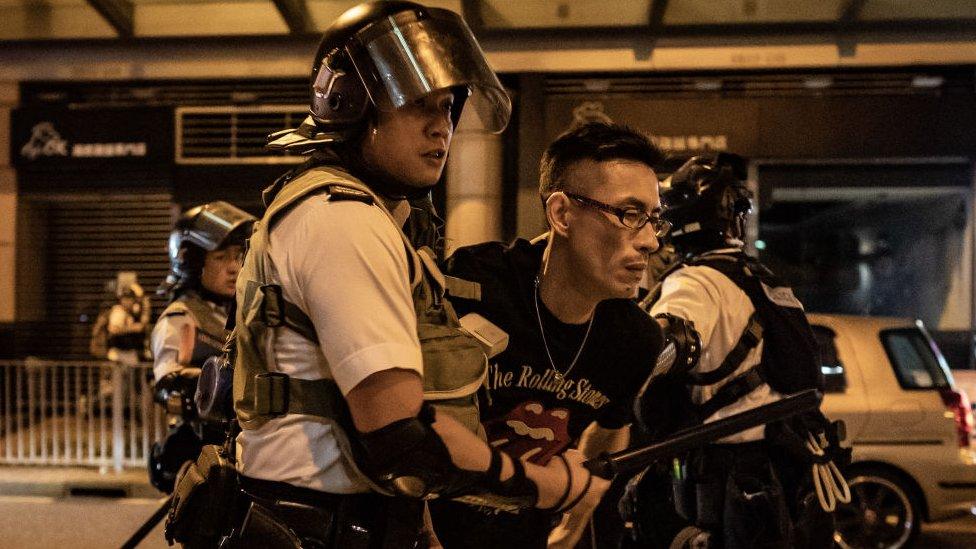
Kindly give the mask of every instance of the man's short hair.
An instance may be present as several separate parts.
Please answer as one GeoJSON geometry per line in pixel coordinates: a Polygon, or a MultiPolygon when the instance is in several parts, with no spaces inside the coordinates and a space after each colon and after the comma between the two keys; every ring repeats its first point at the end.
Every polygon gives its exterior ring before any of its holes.
{"type": "Polygon", "coordinates": [[[654,170],[664,159],[664,153],[643,134],[621,124],[587,123],[563,133],[549,145],[542,158],[540,165],[540,195],[544,201],[554,192],[566,190],[563,179],[566,172],[574,163],[587,159],[599,162],[615,160],[628,160],[642,163],[654,170]]]}

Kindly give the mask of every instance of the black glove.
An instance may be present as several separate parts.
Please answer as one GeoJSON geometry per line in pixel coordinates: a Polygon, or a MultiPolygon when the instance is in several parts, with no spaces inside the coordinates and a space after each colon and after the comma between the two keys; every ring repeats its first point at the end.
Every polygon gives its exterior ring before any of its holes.
{"type": "Polygon", "coordinates": [[[155,402],[162,404],[166,407],[168,413],[180,416],[188,420],[196,417],[196,409],[193,400],[200,374],[200,369],[191,367],[168,373],[157,382],[154,387],[154,398],[155,402]]]}

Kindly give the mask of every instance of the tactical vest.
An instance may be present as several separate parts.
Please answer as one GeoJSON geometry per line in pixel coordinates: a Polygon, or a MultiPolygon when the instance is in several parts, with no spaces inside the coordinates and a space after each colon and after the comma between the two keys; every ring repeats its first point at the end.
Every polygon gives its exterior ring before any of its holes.
{"type": "Polygon", "coordinates": [[[193,350],[190,359],[190,365],[200,367],[208,358],[221,354],[226,338],[225,326],[227,320],[196,292],[188,291],[169,304],[160,317],[188,315],[195,321],[196,326],[193,350]]]}
{"type": "Polygon", "coordinates": [[[819,349],[801,303],[795,296],[791,288],[757,260],[741,252],[734,254],[703,254],[689,264],[709,266],[725,275],[748,296],[755,309],[753,323],[758,322],[762,328],[758,333],[764,343],[762,359],[759,370],[765,382],[778,392],[788,394],[812,388],[824,392],[824,381],[819,358],[819,349]]]}
{"type": "MultiPolygon", "coordinates": [[[[444,297],[447,279],[439,270],[429,248],[415,249],[378,196],[363,183],[335,167],[319,166],[305,171],[266,198],[269,203],[263,218],[255,224],[245,261],[237,281],[238,304],[235,331],[236,350],[233,388],[235,413],[242,429],[256,429],[272,418],[290,414],[305,414],[325,419],[332,425],[340,448],[351,463],[355,463],[347,433],[352,427],[347,405],[333,379],[308,380],[293,378],[276,371],[273,342],[277,328],[288,327],[311,341],[318,342],[312,321],[298,306],[285,300],[280,286],[269,276],[275,272],[270,253],[270,233],[278,221],[300,202],[314,195],[327,195],[330,201],[355,200],[379,208],[398,230],[408,257],[413,301],[418,322],[417,329],[423,357],[423,396],[441,412],[447,412],[484,439],[478,411],[477,392],[487,374],[487,359],[477,340],[463,330],[451,305],[444,297]]],[[[328,317],[315,322],[330,322],[328,317]]]]}
{"type": "Polygon", "coordinates": [[[816,343],[802,306],[789,288],[761,263],[741,252],[733,253],[706,253],[678,263],[660,275],[658,285],[640,304],[648,311],[660,296],[660,290],[666,277],[684,266],[706,266],[718,271],[727,277],[748,296],[755,309],[735,346],[716,369],[702,374],[686,373],[683,377],[686,384],[699,386],[716,384],[726,379],[736,371],[751,350],[763,342],[763,352],[760,364],[726,383],[707,401],[698,405],[698,417],[703,420],[725,407],[737,401],[764,383],[781,393],[788,394],[811,388],[823,391],[824,386],[816,343]]]}

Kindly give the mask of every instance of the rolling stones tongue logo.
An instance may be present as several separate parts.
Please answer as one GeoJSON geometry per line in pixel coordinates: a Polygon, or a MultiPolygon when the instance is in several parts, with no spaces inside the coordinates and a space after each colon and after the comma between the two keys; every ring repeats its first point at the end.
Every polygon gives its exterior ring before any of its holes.
{"type": "Polygon", "coordinates": [[[490,421],[485,424],[489,442],[493,447],[497,447],[514,457],[526,460],[539,465],[546,465],[550,459],[568,446],[571,440],[568,432],[569,410],[562,408],[547,410],[541,403],[534,401],[527,401],[516,406],[504,417],[490,421]]]}

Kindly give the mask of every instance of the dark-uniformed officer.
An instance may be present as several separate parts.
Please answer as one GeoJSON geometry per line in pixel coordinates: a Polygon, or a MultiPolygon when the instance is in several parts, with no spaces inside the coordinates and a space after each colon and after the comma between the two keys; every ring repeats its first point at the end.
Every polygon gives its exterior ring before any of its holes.
{"type": "MultiPolygon", "coordinates": [[[[661,197],[666,206],[663,217],[672,223],[671,241],[679,261],[660,275],[658,286],[643,303],[666,332],[669,342],[636,411],[651,434],[664,437],[684,420],[687,425],[721,419],[780,399],[785,394],[811,388],[824,389],[816,343],[801,304],[788,286],[744,250],[745,218],[751,207],[743,158],[726,153],[692,158],[674,173],[661,197]]],[[[779,547],[830,547],[833,529],[829,514],[821,509],[811,487],[811,466],[832,474],[826,463],[836,455],[843,461],[835,428],[817,411],[790,420],[753,428],[697,450],[679,462],[649,469],[630,489],[636,496],[638,546],[704,546],[732,548],[779,547]]],[[[838,471],[833,487],[840,490],[844,483],[838,471]]]]}

